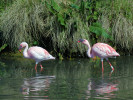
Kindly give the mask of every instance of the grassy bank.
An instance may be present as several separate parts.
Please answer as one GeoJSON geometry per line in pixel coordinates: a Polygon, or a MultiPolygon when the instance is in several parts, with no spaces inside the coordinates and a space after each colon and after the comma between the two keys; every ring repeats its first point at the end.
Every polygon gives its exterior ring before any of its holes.
{"type": "Polygon", "coordinates": [[[73,56],[74,57],[80,54],[83,56],[87,48],[80,44],[77,44],[77,40],[81,38],[88,39],[92,45],[97,42],[105,42],[109,44],[122,52],[125,50],[129,50],[129,54],[132,50],[133,44],[132,40],[133,34],[133,9],[132,4],[133,6],[133,0],[113,0],[115,1],[107,0],[98,1],[94,0],[57,0],[16,0],[3,11],[1,12],[0,21],[0,29],[2,32],[1,39],[3,43],[7,43],[11,51],[12,50],[16,50],[18,46],[22,41],[26,41],[30,45],[37,45],[41,46],[45,48],[52,53],[57,56],[64,56],[69,57],[73,56]]]}
{"type": "Polygon", "coordinates": [[[109,0],[105,1],[105,0],[102,2],[100,2],[102,6],[99,10],[101,13],[101,14],[98,19],[101,24],[102,22],[102,25],[108,32],[113,38],[114,40],[113,42],[118,45],[119,45],[118,47],[120,48],[117,48],[123,52],[126,51],[124,52],[132,53],[133,45],[133,1],[131,0],[115,0],[113,1],[109,0]]]}

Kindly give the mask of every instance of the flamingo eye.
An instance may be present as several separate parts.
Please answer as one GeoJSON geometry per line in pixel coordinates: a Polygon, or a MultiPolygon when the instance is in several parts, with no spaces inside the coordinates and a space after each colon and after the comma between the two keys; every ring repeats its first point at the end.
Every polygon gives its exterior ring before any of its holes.
{"type": "Polygon", "coordinates": [[[83,43],[87,42],[85,41],[87,40],[83,40],[83,43]]]}
{"type": "Polygon", "coordinates": [[[23,47],[22,43],[20,46],[21,47],[23,47]]]}
{"type": "Polygon", "coordinates": [[[79,42],[83,42],[85,40],[83,39],[79,39],[78,43],[79,42]]]}

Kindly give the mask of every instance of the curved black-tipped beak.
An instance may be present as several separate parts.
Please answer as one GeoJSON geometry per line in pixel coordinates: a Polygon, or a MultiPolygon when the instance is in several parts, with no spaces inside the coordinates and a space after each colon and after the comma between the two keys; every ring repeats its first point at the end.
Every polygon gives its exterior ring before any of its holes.
{"type": "Polygon", "coordinates": [[[20,54],[21,53],[21,49],[19,49],[20,54]]]}
{"type": "Polygon", "coordinates": [[[78,42],[83,42],[85,40],[83,39],[79,39],[78,42]]]}
{"type": "Polygon", "coordinates": [[[22,46],[21,46],[18,48],[20,53],[21,53],[22,46]]]}

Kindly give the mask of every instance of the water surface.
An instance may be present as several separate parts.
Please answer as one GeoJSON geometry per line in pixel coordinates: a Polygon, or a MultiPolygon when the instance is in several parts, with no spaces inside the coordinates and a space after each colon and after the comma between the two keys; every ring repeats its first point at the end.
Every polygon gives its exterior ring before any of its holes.
{"type": "Polygon", "coordinates": [[[104,63],[104,72],[102,75],[101,64],[101,63],[99,59],[98,60],[86,59],[84,58],[71,60],[64,60],[62,61],[57,59],[48,61],[43,61],[42,64],[44,67],[44,69],[41,73],[40,68],[39,64],[38,66],[37,73],[34,68],[35,64],[36,63],[32,60],[27,59],[20,57],[1,57],[0,60],[0,99],[3,100],[56,100],[60,99],[60,100],[64,99],[73,100],[87,100],[102,99],[124,100],[133,99],[133,57],[129,56],[125,56],[123,57],[119,57],[116,59],[110,59],[110,61],[116,70],[112,73],[111,74],[111,69],[109,65],[105,60],[104,63]]]}

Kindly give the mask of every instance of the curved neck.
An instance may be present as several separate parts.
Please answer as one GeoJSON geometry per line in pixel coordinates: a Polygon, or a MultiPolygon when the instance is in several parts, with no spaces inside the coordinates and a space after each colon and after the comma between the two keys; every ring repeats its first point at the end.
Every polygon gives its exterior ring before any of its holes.
{"type": "Polygon", "coordinates": [[[28,44],[27,44],[23,52],[23,56],[26,58],[29,58],[27,51],[28,51],[28,44]]]}
{"type": "Polygon", "coordinates": [[[89,42],[86,44],[88,48],[87,53],[88,57],[93,58],[93,57],[91,53],[91,47],[89,43],[89,42]]]}

